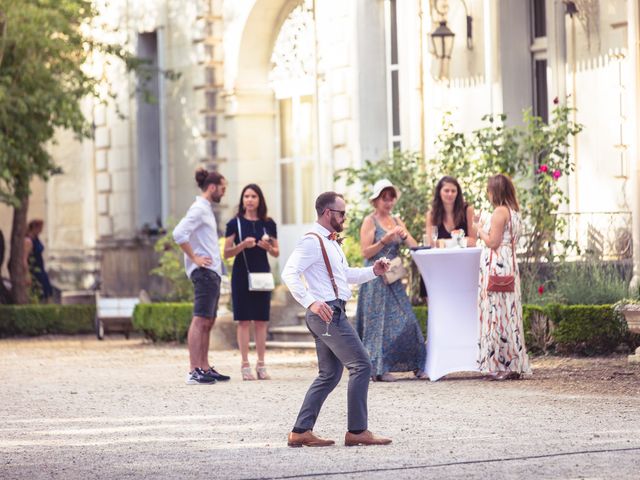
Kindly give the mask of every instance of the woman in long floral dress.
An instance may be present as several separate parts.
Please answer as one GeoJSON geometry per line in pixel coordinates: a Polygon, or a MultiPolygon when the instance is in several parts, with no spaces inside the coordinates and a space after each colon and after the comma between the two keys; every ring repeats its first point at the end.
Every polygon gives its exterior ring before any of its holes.
{"type": "MultiPolygon", "coordinates": [[[[360,286],[357,310],[355,318],[356,329],[371,358],[373,379],[379,381],[392,382],[398,379],[390,372],[413,372],[418,379],[427,379],[424,369],[426,354],[424,338],[401,279],[388,285],[380,277],[360,286]]],[[[360,234],[361,249],[367,266],[372,265],[379,258],[386,257],[391,260],[400,254],[400,248],[403,243],[410,247],[418,245],[416,241],[408,231],[402,219],[392,215],[392,210],[401,193],[389,180],[383,179],[374,184],[373,194],[370,199],[375,211],[364,219],[360,234]]]]}
{"type": "Polygon", "coordinates": [[[477,219],[478,238],[485,243],[481,257],[479,306],[480,314],[479,358],[479,370],[497,380],[515,379],[531,373],[524,335],[521,296],[520,277],[515,252],[515,246],[521,233],[521,219],[514,185],[509,177],[501,174],[490,178],[488,182],[487,193],[494,210],[489,223],[484,225],[477,219]],[[496,292],[487,290],[490,275],[514,276],[515,284],[513,292],[496,292]]]}

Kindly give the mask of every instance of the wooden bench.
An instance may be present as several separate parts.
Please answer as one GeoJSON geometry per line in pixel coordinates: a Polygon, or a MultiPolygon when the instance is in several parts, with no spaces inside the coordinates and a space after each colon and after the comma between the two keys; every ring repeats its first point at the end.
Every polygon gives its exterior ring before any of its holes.
{"type": "Polygon", "coordinates": [[[105,333],[122,332],[128,340],[130,332],[133,328],[132,323],[132,316],[136,305],[140,303],[140,299],[136,297],[122,298],[111,298],[103,297],[96,293],[96,306],[95,329],[97,338],[101,341],[104,337],[105,333]]]}

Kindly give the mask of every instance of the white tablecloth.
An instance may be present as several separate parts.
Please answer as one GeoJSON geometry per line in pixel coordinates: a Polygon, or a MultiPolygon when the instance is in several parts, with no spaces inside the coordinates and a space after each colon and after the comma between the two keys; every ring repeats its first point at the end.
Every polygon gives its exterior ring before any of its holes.
{"type": "Polygon", "coordinates": [[[432,382],[449,373],[461,371],[477,371],[479,322],[478,307],[478,291],[481,248],[468,248],[419,250],[412,252],[412,256],[424,280],[428,295],[428,322],[426,372],[432,382]]]}

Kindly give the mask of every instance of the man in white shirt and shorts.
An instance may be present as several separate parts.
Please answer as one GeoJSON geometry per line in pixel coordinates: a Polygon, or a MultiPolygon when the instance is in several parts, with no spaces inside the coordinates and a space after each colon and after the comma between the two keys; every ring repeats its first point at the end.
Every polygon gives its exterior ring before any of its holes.
{"type": "Polygon", "coordinates": [[[378,436],[368,430],[367,420],[368,416],[367,403],[368,387],[372,368],[369,356],[359,337],[347,319],[345,312],[346,301],[352,296],[349,284],[360,284],[371,280],[387,271],[389,267],[388,259],[380,259],[370,268],[350,268],[340,245],[341,241],[336,235],[343,230],[346,213],[346,205],[342,195],[332,192],[325,192],[316,199],[315,207],[318,217],[310,232],[301,239],[284,267],[282,278],[296,300],[306,309],[306,323],[315,340],[317,352],[319,373],[307,392],[293,429],[288,435],[288,445],[292,447],[334,445],[334,441],[321,438],[314,434],[313,429],[323,403],[340,381],[344,367],[349,370],[348,399],[348,430],[345,436],[345,446],[391,444],[391,439],[378,436]],[[301,280],[302,274],[305,278],[308,288],[301,280]]]}
{"type": "Polygon", "coordinates": [[[192,320],[188,332],[188,345],[190,360],[190,369],[185,382],[190,385],[203,385],[229,380],[230,377],[219,373],[209,363],[208,356],[210,332],[215,322],[219,298],[222,272],[222,263],[218,241],[217,224],[212,203],[219,203],[226,190],[226,180],[220,173],[199,169],[195,175],[196,182],[202,193],[195,200],[184,217],[173,230],[173,237],[184,253],[185,269],[194,286],[194,307],[192,320]]]}

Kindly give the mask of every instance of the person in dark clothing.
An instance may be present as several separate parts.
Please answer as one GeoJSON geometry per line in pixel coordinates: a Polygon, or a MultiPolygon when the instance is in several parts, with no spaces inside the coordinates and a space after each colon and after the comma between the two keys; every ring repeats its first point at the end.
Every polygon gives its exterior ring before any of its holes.
{"type": "Polygon", "coordinates": [[[267,331],[270,314],[271,291],[249,291],[248,273],[270,272],[267,254],[278,258],[279,252],[276,223],[267,216],[267,205],[262,191],[257,184],[249,184],[242,189],[237,215],[228,222],[226,228],[224,254],[225,258],[235,257],[231,279],[232,299],[234,318],[238,323],[237,337],[242,359],[241,372],[243,380],[255,380],[248,358],[251,321],[254,323],[256,348],[258,359],[256,371],[258,380],[266,380],[270,379],[265,366],[265,355],[267,331]]]}
{"type": "Polygon", "coordinates": [[[43,256],[44,246],[38,235],[42,233],[44,222],[39,219],[35,219],[29,222],[26,236],[24,242],[24,257],[25,265],[30,274],[27,278],[27,283],[38,296],[41,301],[47,302],[53,296],[53,290],[47,273],[45,269],[43,256]]]}
{"type": "MultiPolygon", "coordinates": [[[[432,248],[438,247],[438,240],[452,239],[452,231],[463,231],[468,247],[476,246],[477,233],[473,227],[474,208],[465,201],[462,189],[456,178],[449,176],[443,176],[436,185],[430,211],[426,213],[425,235],[425,245],[428,241],[432,248]]],[[[420,297],[427,297],[426,290],[423,279],[420,277],[420,297]]]]}
{"type": "Polygon", "coordinates": [[[451,232],[458,230],[463,230],[469,246],[475,246],[477,234],[473,227],[473,218],[474,214],[473,207],[466,203],[464,197],[462,190],[458,182],[454,177],[448,176],[444,176],[439,180],[434,193],[431,210],[427,213],[425,230],[426,236],[432,243],[432,247],[437,247],[436,242],[433,241],[437,230],[437,239],[452,239],[451,232]]]}

